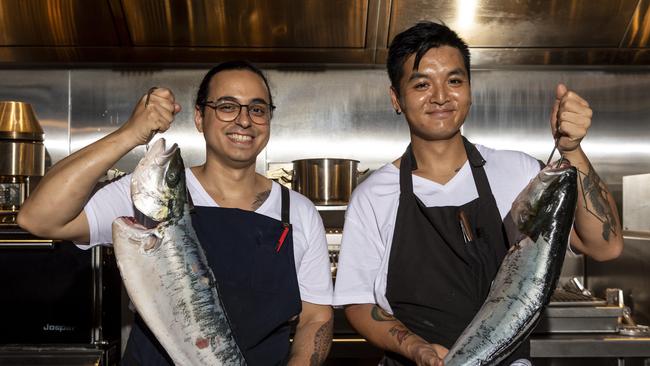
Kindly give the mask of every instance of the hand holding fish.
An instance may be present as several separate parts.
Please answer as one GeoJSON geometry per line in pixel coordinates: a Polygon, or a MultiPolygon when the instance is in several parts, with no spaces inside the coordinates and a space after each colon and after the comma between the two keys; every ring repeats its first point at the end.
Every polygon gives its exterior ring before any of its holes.
{"type": "Polygon", "coordinates": [[[140,99],[128,121],[120,128],[129,133],[123,134],[129,138],[134,138],[133,142],[135,146],[147,144],[153,135],[158,132],[163,132],[169,129],[174,119],[174,115],[181,111],[181,106],[176,103],[174,94],[169,88],[150,88],[148,93],[144,94],[140,99]]]}
{"type": "Polygon", "coordinates": [[[593,113],[587,101],[574,92],[570,90],[563,84],[558,84],[556,90],[556,98],[553,109],[550,123],[554,138],[559,138],[557,145],[558,150],[562,153],[573,151],[579,147],[581,140],[586,136],[587,131],[591,124],[591,118],[593,113]]]}
{"type": "Polygon", "coordinates": [[[414,347],[411,352],[413,356],[413,361],[415,361],[418,366],[443,366],[444,364],[443,359],[448,352],[446,348],[437,344],[423,343],[412,346],[414,347]]]}

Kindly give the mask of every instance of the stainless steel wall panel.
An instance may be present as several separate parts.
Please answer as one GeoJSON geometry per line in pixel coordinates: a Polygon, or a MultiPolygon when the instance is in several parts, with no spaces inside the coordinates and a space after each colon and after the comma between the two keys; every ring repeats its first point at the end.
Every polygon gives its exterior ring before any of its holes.
{"type": "MultiPolygon", "coordinates": [[[[187,166],[203,163],[204,157],[204,141],[201,135],[196,129],[193,121],[194,97],[204,73],[202,70],[144,71],[74,70],[71,80],[71,108],[70,147],[73,152],[78,150],[115,130],[129,118],[136,103],[152,86],[162,86],[170,88],[175,94],[176,99],[183,109],[176,117],[172,126],[166,133],[159,135],[166,138],[169,143],[177,143],[181,147],[184,160],[187,166]]],[[[117,169],[129,172],[133,170],[145,151],[143,146],[129,153],[116,165],[117,169]]]]}
{"type": "Polygon", "coordinates": [[[375,169],[401,155],[409,142],[408,126],[401,116],[397,116],[391,106],[388,92],[389,82],[385,70],[331,70],[319,72],[297,71],[272,71],[268,73],[275,91],[274,100],[278,107],[272,122],[271,137],[267,151],[268,163],[289,162],[296,159],[313,158],[345,158],[359,160],[361,169],[369,168],[375,169]]]}
{"type": "Polygon", "coordinates": [[[623,176],[623,209],[622,222],[624,230],[650,233],[650,173],[634,175],[623,176]]]}
{"type": "Polygon", "coordinates": [[[621,176],[629,174],[639,174],[650,171],[650,105],[646,102],[650,91],[650,74],[643,72],[574,71],[506,70],[496,71],[480,70],[473,73],[473,105],[463,133],[471,140],[492,147],[524,151],[545,162],[553,147],[549,124],[550,113],[555,95],[555,87],[558,82],[562,82],[582,96],[589,102],[594,114],[589,132],[582,144],[583,148],[601,177],[609,186],[621,206],[621,176]]]}
{"type": "Polygon", "coordinates": [[[69,71],[63,70],[45,70],[41,71],[25,70],[0,70],[0,100],[19,101],[30,103],[44,132],[44,144],[46,148],[46,170],[54,162],[60,160],[69,154],[69,124],[68,112],[69,104],[68,91],[69,71]]]}

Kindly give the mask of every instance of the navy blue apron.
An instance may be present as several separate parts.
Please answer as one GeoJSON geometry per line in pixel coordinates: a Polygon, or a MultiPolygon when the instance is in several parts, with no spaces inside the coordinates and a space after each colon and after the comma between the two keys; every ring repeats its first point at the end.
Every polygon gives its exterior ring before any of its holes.
{"type": "MultiPolygon", "coordinates": [[[[395,317],[409,329],[430,343],[439,344],[449,349],[478,311],[486,298],[492,281],[509,246],[503,223],[483,167],[485,161],[473,144],[463,137],[463,142],[479,197],[461,206],[426,207],[413,192],[412,171],[417,169],[417,163],[410,144],[402,157],[400,165],[400,197],[388,267],[386,295],[395,317]],[[467,219],[470,241],[464,239],[459,216],[461,212],[467,219]]],[[[399,354],[387,352],[384,359],[384,365],[416,365],[399,354]]]]}
{"type": "MultiPolygon", "coordinates": [[[[290,350],[290,319],[301,313],[301,302],[295,266],[290,212],[289,189],[282,187],[282,208],[281,221],[250,211],[228,208],[195,206],[192,213],[192,223],[214,274],[221,299],[231,324],[232,331],[248,365],[286,365],[290,350]]],[[[173,365],[172,361],[137,314],[121,365],[173,365]]]]}

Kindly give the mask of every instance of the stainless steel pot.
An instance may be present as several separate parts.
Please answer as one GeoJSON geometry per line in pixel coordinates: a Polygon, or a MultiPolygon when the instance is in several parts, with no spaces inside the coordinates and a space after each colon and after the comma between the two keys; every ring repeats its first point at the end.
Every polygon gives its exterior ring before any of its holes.
{"type": "Polygon", "coordinates": [[[342,159],[323,158],[319,159],[302,159],[293,161],[292,184],[293,189],[309,198],[315,205],[347,205],[352,192],[356,186],[358,181],[358,177],[368,171],[360,172],[356,169],[359,161],[348,159],[342,159]]]}

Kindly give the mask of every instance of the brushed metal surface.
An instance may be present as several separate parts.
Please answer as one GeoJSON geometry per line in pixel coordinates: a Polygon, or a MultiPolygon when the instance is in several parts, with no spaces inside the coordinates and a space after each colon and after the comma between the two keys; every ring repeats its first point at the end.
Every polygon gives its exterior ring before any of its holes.
{"type": "Polygon", "coordinates": [[[402,154],[409,141],[408,126],[401,116],[397,116],[391,106],[388,92],[389,82],[385,70],[355,70],[298,71],[270,70],[268,74],[275,91],[274,100],[277,106],[272,123],[271,136],[267,150],[267,159],[269,163],[279,163],[308,158],[339,158],[360,160],[359,169],[376,169],[402,154]]]}
{"type": "Polygon", "coordinates": [[[628,30],[621,44],[624,47],[648,47],[650,44],[650,0],[639,0],[637,7],[634,12],[630,21],[628,30]]]}
{"type": "Polygon", "coordinates": [[[472,47],[618,47],[626,31],[629,22],[637,6],[638,0],[623,0],[619,1],[599,0],[546,1],[530,0],[523,1],[509,0],[500,1],[482,0],[445,0],[441,1],[413,0],[393,0],[390,31],[390,39],[419,20],[441,21],[457,31],[464,40],[472,47]]]}
{"type": "Polygon", "coordinates": [[[619,288],[623,290],[625,305],[630,306],[633,319],[639,324],[650,325],[650,269],[650,235],[643,237],[634,237],[624,236],[625,247],[621,256],[613,261],[603,262],[597,262],[587,258],[586,265],[586,270],[588,274],[588,286],[596,295],[601,296],[605,293],[605,288],[619,288]]]}
{"type": "MultiPolygon", "coordinates": [[[[208,70],[178,70],[174,71],[154,70],[135,70],[123,71],[101,70],[77,70],[72,73],[70,87],[71,96],[70,139],[70,152],[76,151],[117,129],[129,118],[135,105],[151,86],[169,87],[175,95],[176,100],[183,108],[176,116],[172,127],[162,135],[170,143],[177,143],[181,149],[186,166],[196,165],[203,162],[205,144],[202,135],[196,130],[193,120],[195,94],[203,75],[208,70]]],[[[144,154],[144,147],[138,147],[119,161],[115,168],[130,173],[144,154]]]]}
{"type": "Polygon", "coordinates": [[[9,176],[43,176],[45,171],[45,150],[42,142],[30,141],[14,141],[0,140],[0,175],[9,176]]]}
{"type": "Polygon", "coordinates": [[[43,141],[43,132],[30,104],[17,101],[0,101],[0,139],[24,140],[31,141],[43,141]]]}
{"type": "Polygon", "coordinates": [[[343,205],[347,205],[353,190],[356,188],[359,174],[357,169],[358,161],[347,159],[336,159],[325,158],[321,159],[302,159],[293,161],[292,180],[292,188],[308,198],[316,205],[324,205],[328,206],[343,205]]]}
{"type": "Polygon", "coordinates": [[[555,87],[558,82],[563,82],[587,100],[594,112],[589,133],[582,143],[583,148],[600,176],[608,185],[621,209],[622,176],[650,172],[650,131],[649,124],[650,106],[646,101],[650,86],[650,78],[643,72],[607,71],[580,71],[558,70],[553,71],[531,70],[504,70],[500,71],[478,70],[473,73],[472,85],[473,101],[469,116],[464,128],[465,135],[474,142],[497,148],[524,151],[545,162],[553,147],[549,124],[551,106],[555,96],[555,87]]]}
{"type": "Polygon", "coordinates": [[[110,10],[107,1],[63,0],[44,0],[30,1],[0,0],[0,45],[5,46],[114,46],[118,44],[110,10]]]}
{"type": "Polygon", "coordinates": [[[121,2],[134,45],[144,46],[255,47],[364,47],[368,13],[368,0],[294,1],[290,0],[268,1],[259,0],[241,1],[214,0],[196,1],[170,0],[166,1],[130,0],[121,2]]]}
{"type": "Polygon", "coordinates": [[[623,209],[622,222],[624,230],[643,232],[650,234],[650,173],[645,174],[622,176],[623,196],[623,209]]]}
{"type": "Polygon", "coordinates": [[[0,100],[12,100],[25,102],[30,104],[44,132],[45,158],[45,170],[49,168],[52,163],[60,160],[70,154],[68,115],[70,103],[69,94],[69,78],[70,72],[65,70],[43,70],[39,71],[29,70],[0,70],[0,100]]]}

